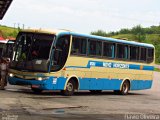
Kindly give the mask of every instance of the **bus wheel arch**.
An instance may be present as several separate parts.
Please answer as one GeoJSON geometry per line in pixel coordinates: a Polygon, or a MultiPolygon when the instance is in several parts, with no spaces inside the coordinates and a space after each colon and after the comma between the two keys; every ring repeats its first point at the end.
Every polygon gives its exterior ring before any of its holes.
{"type": "Polygon", "coordinates": [[[123,79],[122,84],[121,82],[120,90],[116,90],[114,91],[116,94],[127,95],[130,89],[131,85],[130,79],[126,78],[127,79],[123,79]]]}
{"type": "Polygon", "coordinates": [[[72,77],[69,79],[72,79],[74,81],[75,85],[75,90],[78,90],[79,88],[79,79],[76,77],[72,77]]]}
{"type": "Polygon", "coordinates": [[[122,81],[120,89],[120,94],[125,95],[127,95],[130,89],[131,85],[130,79],[128,78],[126,78],[122,81]]]}
{"type": "Polygon", "coordinates": [[[67,96],[70,96],[74,94],[74,91],[79,89],[79,81],[77,77],[76,76],[73,76],[69,77],[66,81],[65,85],[64,90],[60,91],[63,92],[61,93],[67,96]]]}

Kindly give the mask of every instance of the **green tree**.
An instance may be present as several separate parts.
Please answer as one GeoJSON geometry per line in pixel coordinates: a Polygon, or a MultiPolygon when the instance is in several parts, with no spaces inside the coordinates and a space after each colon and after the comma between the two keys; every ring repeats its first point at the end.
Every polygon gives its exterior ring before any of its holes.
{"type": "Polygon", "coordinates": [[[129,29],[123,28],[125,29],[121,29],[119,32],[119,34],[129,34],[131,31],[129,29]]]}
{"type": "Polygon", "coordinates": [[[143,42],[145,39],[145,30],[140,26],[142,25],[138,25],[134,27],[131,29],[131,31],[135,36],[136,34],[136,38],[139,42],[143,42]]]}
{"type": "Polygon", "coordinates": [[[107,37],[108,35],[105,31],[101,30],[96,31],[90,33],[93,35],[102,36],[107,37]]]}

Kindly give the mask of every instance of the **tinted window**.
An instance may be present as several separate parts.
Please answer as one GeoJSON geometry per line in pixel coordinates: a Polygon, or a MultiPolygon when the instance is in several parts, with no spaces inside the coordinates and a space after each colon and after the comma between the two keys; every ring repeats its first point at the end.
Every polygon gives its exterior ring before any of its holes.
{"type": "Polygon", "coordinates": [[[121,44],[117,44],[117,58],[122,59],[128,59],[128,46],[126,45],[121,44]]]}
{"type": "Polygon", "coordinates": [[[64,36],[63,36],[59,38],[58,39],[56,42],[56,44],[53,55],[54,55],[53,57],[51,71],[57,71],[61,69],[62,69],[65,64],[66,63],[69,51],[70,40],[70,36],[68,35],[64,36]]]}
{"type": "Polygon", "coordinates": [[[87,40],[82,38],[76,38],[74,37],[72,41],[72,47],[71,54],[77,54],[75,55],[80,54],[84,54],[85,56],[86,52],[87,40]]]}
{"type": "Polygon", "coordinates": [[[130,60],[136,61],[139,60],[139,47],[134,46],[130,46],[130,60]]]}
{"type": "Polygon", "coordinates": [[[142,61],[146,61],[146,48],[141,48],[140,55],[140,60],[142,61]]]}
{"type": "Polygon", "coordinates": [[[91,55],[101,56],[102,50],[102,42],[100,41],[93,40],[89,40],[89,45],[88,54],[91,55]]]}
{"type": "Polygon", "coordinates": [[[103,45],[103,56],[105,57],[114,58],[114,52],[115,44],[111,43],[104,42],[103,45]]]}
{"type": "Polygon", "coordinates": [[[153,62],[154,56],[154,49],[148,49],[147,53],[148,53],[147,61],[149,62],[153,62]]]}

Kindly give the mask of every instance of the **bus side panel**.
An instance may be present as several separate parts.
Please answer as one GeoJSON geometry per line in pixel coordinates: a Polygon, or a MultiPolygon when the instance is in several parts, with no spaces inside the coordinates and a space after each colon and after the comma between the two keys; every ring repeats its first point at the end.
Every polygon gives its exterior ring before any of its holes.
{"type": "Polygon", "coordinates": [[[90,80],[92,79],[88,78],[79,78],[79,90],[89,90],[90,86],[90,80]]]}
{"type": "Polygon", "coordinates": [[[131,82],[131,86],[130,90],[137,90],[150,89],[152,85],[152,80],[132,80],[131,82]]]}
{"type": "Polygon", "coordinates": [[[61,77],[57,79],[57,90],[64,90],[67,79],[68,78],[62,77],[61,77]]]}
{"type": "Polygon", "coordinates": [[[49,90],[64,90],[65,85],[67,80],[67,78],[63,77],[57,77],[59,78],[55,77],[50,77],[49,79],[45,81],[45,87],[42,89],[49,90]]]}
{"type": "Polygon", "coordinates": [[[65,84],[67,80],[67,78],[61,77],[56,78],[58,77],[51,77],[47,80],[43,82],[45,83],[43,88],[41,89],[48,90],[64,90],[65,84]]]}
{"type": "Polygon", "coordinates": [[[114,79],[110,80],[112,79],[100,78],[99,79],[93,78],[79,78],[80,86],[80,88],[78,89],[83,90],[120,90],[120,85],[121,87],[122,80],[116,79],[114,79]]]}

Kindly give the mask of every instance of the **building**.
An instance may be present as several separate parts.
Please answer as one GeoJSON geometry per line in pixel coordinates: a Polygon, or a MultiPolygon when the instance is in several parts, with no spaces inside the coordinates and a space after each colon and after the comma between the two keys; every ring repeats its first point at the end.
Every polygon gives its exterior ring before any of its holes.
{"type": "Polygon", "coordinates": [[[13,0],[0,0],[0,20],[2,20],[9,7],[13,0]]]}

